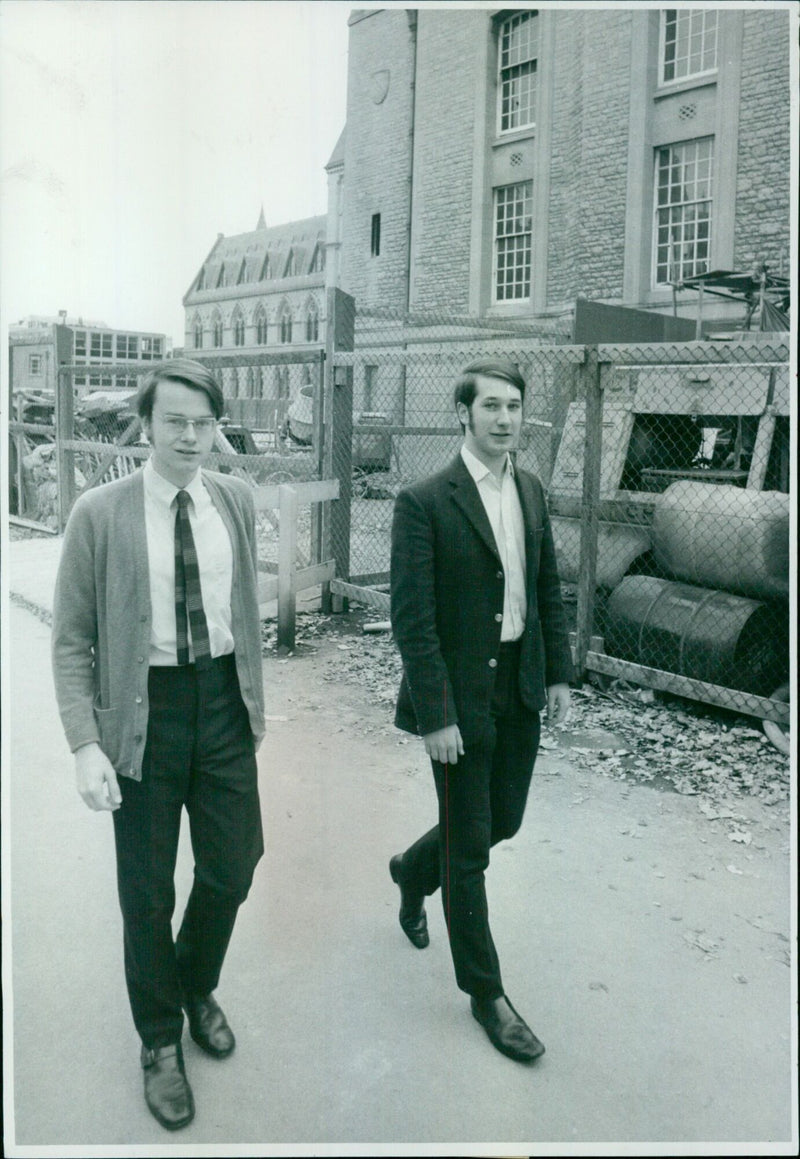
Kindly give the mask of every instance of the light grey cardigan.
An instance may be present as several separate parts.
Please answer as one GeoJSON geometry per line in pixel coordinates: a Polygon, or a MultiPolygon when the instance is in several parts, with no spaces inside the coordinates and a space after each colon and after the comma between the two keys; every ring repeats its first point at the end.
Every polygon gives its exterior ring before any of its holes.
{"type": "MultiPolygon", "coordinates": [[[[70,750],[97,740],[118,774],[140,780],[148,721],[148,663],[151,622],[149,576],[142,471],[81,494],[67,522],[55,590],[52,639],[52,659],[57,702],[70,750]]],[[[251,488],[240,479],[205,470],[202,477],[229,533],[233,550],[232,619],[236,665],[241,692],[257,744],[265,732],[254,507],[251,488]]]]}

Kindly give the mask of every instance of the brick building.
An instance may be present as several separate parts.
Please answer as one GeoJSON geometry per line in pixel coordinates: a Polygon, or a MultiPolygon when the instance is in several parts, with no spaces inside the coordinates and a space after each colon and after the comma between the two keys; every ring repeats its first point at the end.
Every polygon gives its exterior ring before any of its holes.
{"type": "Polygon", "coordinates": [[[57,316],[30,316],[9,327],[9,377],[12,393],[25,390],[55,392],[58,367],[63,362],[86,368],[84,373],[77,369],[72,380],[78,398],[95,389],[136,387],[138,374],[152,361],[159,361],[171,354],[171,343],[166,334],[115,329],[102,322],[68,317],[65,310],[57,316]]]}
{"type": "MultiPolygon", "coordinates": [[[[747,270],[762,257],[773,273],[789,274],[790,12],[765,6],[688,9],[625,8],[454,9],[442,8],[359,10],[350,16],[347,126],[341,163],[342,234],[341,285],[363,307],[455,313],[507,319],[569,319],[577,297],[665,312],[673,311],[672,281],[716,269],[747,270]]],[[[706,298],[704,317],[732,325],[743,314],[738,304],[706,298]]],[[[678,311],[692,318],[698,305],[695,293],[678,291],[678,311]]]]}
{"type": "MultiPolygon", "coordinates": [[[[267,228],[262,210],[256,230],[228,237],[220,234],[183,299],[185,310],[185,354],[190,357],[201,351],[203,360],[210,363],[215,355],[280,353],[318,348],[324,341],[327,229],[327,217],[320,216],[267,228]]],[[[225,373],[225,390],[228,397],[276,399],[290,396],[289,366],[253,366],[229,369],[225,373]]],[[[311,381],[305,366],[306,381],[311,381]]]]}

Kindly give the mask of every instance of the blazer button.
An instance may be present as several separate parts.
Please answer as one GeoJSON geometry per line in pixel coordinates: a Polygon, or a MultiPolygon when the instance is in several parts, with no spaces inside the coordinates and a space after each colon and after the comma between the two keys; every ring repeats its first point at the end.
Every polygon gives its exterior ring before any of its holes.
{"type": "Polygon", "coordinates": [[[496,573],[496,578],[501,579],[503,579],[503,571],[499,569],[496,573]]]}
{"type": "Polygon", "coordinates": [[[488,661],[489,667],[493,669],[497,667],[498,661],[493,658],[488,661]]]}
{"type": "Polygon", "coordinates": [[[496,613],[494,617],[495,621],[497,622],[501,622],[503,618],[502,613],[496,613]]]}

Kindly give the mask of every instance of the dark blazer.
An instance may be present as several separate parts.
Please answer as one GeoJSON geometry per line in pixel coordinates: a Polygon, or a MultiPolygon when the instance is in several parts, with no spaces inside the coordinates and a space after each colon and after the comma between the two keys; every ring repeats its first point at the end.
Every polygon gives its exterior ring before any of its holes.
{"type": "MultiPolygon", "coordinates": [[[[404,489],[396,498],[392,531],[391,580],[391,620],[404,668],[394,722],[400,728],[423,736],[457,722],[465,742],[480,735],[489,720],[500,640],[504,592],[504,572],[491,527],[475,483],[460,455],[444,471],[404,489]]],[[[546,705],[546,686],[572,680],[573,668],[550,523],[541,482],[533,475],[517,468],[515,474],[525,525],[527,609],[520,661],[520,693],[525,706],[536,712],[546,705]]]]}

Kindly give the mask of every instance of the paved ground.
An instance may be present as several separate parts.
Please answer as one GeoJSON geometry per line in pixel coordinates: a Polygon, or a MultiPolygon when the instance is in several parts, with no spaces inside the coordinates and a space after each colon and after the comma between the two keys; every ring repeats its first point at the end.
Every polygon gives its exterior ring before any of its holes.
{"type": "MultiPolygon", "coordinates": [[[[264,660],[270,731],[259,757],[267,851],[239,921],[218,995],[238,1035],[237,1052],[216,1064],[186,1040],[186,1059],[198,1106],[196,1121],[178,1136],[167,1135],[148,1114],[141,1095],[138,1047],[124,994],[110,818],[86,811],[72,785],[71,760],[59,730],[49,670],[49,627],[18,603],[10,611],[10,758],[3,814],[11,922],[5,921],[6,977],[6,1152],[66,1148],[199,1153],[241,1145],[245,1155],[329,1146],[335,1154],[404,1153],[436,1144],[446,1154],[502,1154],[555,1154],[571,1146],[591,1155],[603,1144],[650,1145],[656,1153],[717,1141],[727,1153],[794,1153],[789,834],[785,813],[747,801],[751,846],[733,846],[724,829],[699,814],[692,799],[582,772],[558,752],[541,756],[523,831],[495,852],[489,878],[493,925],[511,998],[548,1047],[535,1068],[521,1067],[493,1051],[454,984],[438,898],[429,907],[432,943],[426,952],[414,951],[399,929],[387,861],[431,821],[434,796],[422,751],[391,728],[387,711],[366,705],[357,687],[322,680],[321,670],[337,654],[335,641],[321,640],[317,655],[264,660]]],[[[10,588],[32,606],[49,606],[57,540],[32,540],[10,544],[10,588]]],[[[179,909],[191,882],[191,861],[184,841],[178,871],[179,909]]]]}

